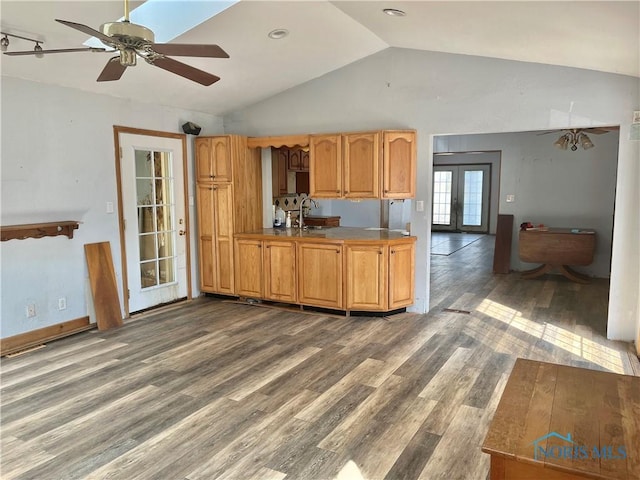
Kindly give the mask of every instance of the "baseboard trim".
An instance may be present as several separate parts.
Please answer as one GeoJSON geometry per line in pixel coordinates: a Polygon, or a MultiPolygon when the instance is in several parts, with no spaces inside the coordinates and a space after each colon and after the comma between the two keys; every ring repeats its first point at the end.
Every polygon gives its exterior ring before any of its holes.
{"type": "Polygon", "coordinates": [[[10,337],[0,339],[0,356],[4,356],[39,344],[77,333],[95,328],[95,324],[91,324],[88,316],[86,316],[28,332],[10,337]]]}

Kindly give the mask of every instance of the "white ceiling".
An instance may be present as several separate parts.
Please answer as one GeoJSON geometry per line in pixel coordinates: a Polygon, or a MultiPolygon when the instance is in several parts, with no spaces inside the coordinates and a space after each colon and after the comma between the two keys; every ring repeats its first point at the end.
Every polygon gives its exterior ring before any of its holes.
{"type": "MultiPolygon", "coordinates": [[[[43,58],[0,56],[2,74],[126,98],[215,114],[221,114],[251,104],[334,70],[391,46],[577,67],[640,77],[640,0],[619,2],[607,1],[566,2],[404,1],[295,1],[287,2],[243,0],[174,40],[178,43],[214,43],[224,47],[231,59],[179,58],[184,62],[220,76],[221,80],[207,88],[142,62],[126,71],[120,81],[99,83],[94,81],[111,55],[102,53],[80,53],[48,55],[43,58]],[[267,33],[276,28],[287,28],[291,35],[277,42],[268,38],[267,33]],[[386,6],[401,9],[408,14],[404,17],[390,17],[381,12],[386,6]]],[[[122,17],[123,6],[120,0],[98,1],[1,1],[1,31],[44,40],[44,49],[81,47],[88,37],[53,20],[59,18],[98,28],[103,23],[122,17]]],[[[12,38],[10,50],[31,50],[34,44],[12,38]]],[[[131,2],[133,8],[141,2],[131,2]]]]}

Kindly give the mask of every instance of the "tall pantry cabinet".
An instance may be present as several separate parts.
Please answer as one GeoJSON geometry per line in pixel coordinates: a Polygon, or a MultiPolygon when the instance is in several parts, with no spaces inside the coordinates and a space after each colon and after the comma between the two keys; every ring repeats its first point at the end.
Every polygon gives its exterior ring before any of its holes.
{"type": "Polygon", "coordinates": [[[262,178],[260,149],[248,149],[246,137],[235,135],[223,135],[210,137],[198,137],[195,141],[197,196],[197,204],[200,280],[200,291],[205,292],[233,295],[235,291],[234,282],[234,233],[248,232],[262,228],[262,178]]]}

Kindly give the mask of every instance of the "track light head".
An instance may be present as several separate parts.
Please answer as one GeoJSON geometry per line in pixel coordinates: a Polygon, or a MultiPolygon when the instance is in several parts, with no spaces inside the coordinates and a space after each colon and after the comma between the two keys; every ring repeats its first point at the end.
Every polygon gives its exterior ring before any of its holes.
{"type": "Polygon", "coordinates": [[[9,44],[10,44],[8,36],[6,34],[0,39],[0,43],[1,51],[3,52],[7,51],[9,44]]]}

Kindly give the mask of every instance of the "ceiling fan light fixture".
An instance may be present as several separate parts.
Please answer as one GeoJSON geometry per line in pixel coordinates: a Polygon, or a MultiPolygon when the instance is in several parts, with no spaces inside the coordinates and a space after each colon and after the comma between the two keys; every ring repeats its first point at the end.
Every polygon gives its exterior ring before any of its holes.
{"type": "Polygon", "coordinates": [[[0,41],[1,51],[3,52],[7,51],[9,44],[10,44],[8,36],[5,33],[1,40],[0,41]]]}
{"type": "Polygon", "coordinates": [[[569,140],[568,136],[565,134],[560,137],[553,145],[558,148],[562,150],[566,150],[568,148],[569,140]]]}
{"type": "Polygon", "coordinates": [[[406,16],[406,12],[403,11],[398,9],[392,8],[386,8],[382,10],[385,14],[390,16],[401,17],[406,16]]]}
{"type": "Polygon", "coordinates": [[[42,52],[43,49],[42,48],[39,44],[39,42],[36,42],[36,45],[34,46],[35,56],[37,58],[43,58],[44,56],[44,54],[42,52]]]}
{"type": "Polygon", "coordinates": [[[579,136],[579,140],[582,147],[582,148],[586,150],[594,147],[594,145],[587,135],[585,133],[581,133],[579,136]]]}
{"type": "Polygon", "coordinates": [[[272,30],[268,33],[268,37],[272,39],[277,40],[284,38],[289,35],[289,31],[286,29],[280,28],[272,30]]]}

